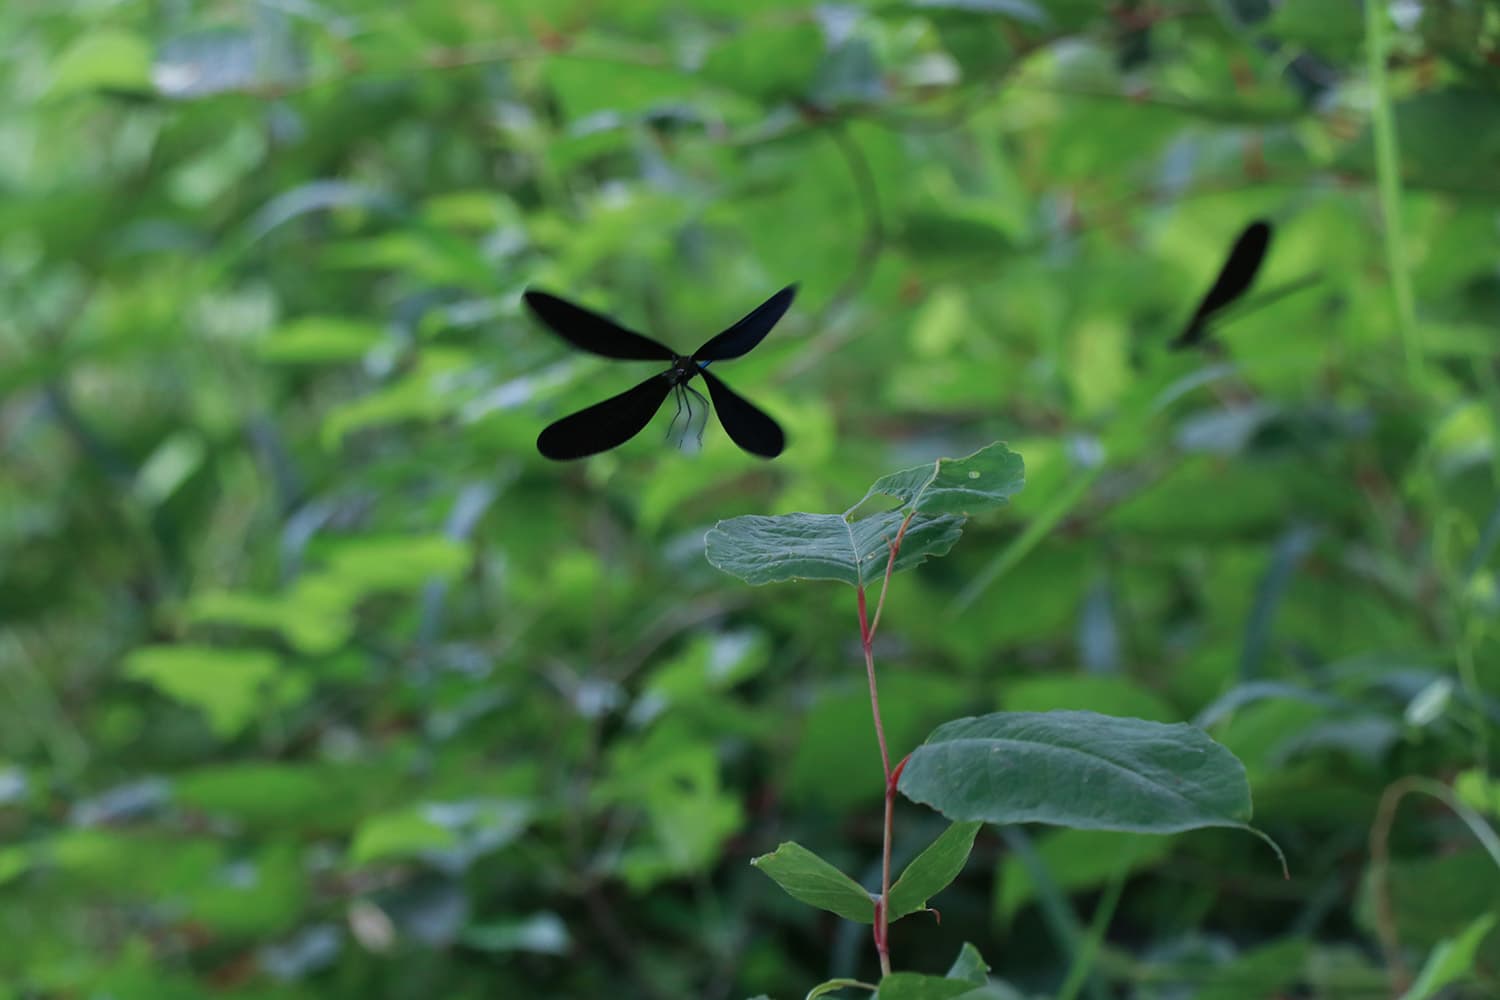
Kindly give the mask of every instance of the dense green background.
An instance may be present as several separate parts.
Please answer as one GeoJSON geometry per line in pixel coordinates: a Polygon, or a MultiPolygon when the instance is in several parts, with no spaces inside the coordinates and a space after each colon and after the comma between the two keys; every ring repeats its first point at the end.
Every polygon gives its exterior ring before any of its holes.
{"type": "MultiPolygon", "coordinates": [[[[851,591],[830,583],[748,588],[707,565],[704,530],[734,514],[844,510],[879,474],[1002,439],[1025,456],[1029,483],[1014,505],[972,524],[952,556],[895,581],[878,648],[892,752],[903,755],[938,721],[1003,708],[1075,708],[1204,725],[1248,766],[1260,825],[1287,849],[1290,882],[1262,843],[1230,830],[1163,838],[986,829],[960,882],[892,932],[897,967],[939,972],[967,939],[1021,992],[1053,996],[1104,886],[1131,871],[1085,996],[1158,998],[1378,997],[1499,903],[1500,870],[1475,837],[1500,728],[1497,318],[1500,314],[1500,11],[1484,0],[1393,3],[1385,83],[1371,77],[1364,16],[1354,0],[913,0],[909,2],[488,0],[21,3],[0,11],[0,997],[798,997],[825,976],[874,974],[867,930],[795,904],[746,862],[791,837],[878,885],[880,770],[865,697],[851,591]],[[741,454],[713,424],[698,455],[663,444],[666,416],[623,449],[578,465],[548,464],[532,445],[544,423],[649,374],[574,354],[520,311],[520,290],[541,284],[688,350],[790,280],[802,282],[796,306],[761,347],[721,373],[784,422],[791,445],[774,464],[741,454]],[[1279,227],[1260,291],[1317,274],[1318,283],[1222,326],[1219,358],[1163,351],[1241,226],[1261,214],[1279,227]],[[1370,843],[1389,832],[1390,877],[1371,880],[1370,843]],[[1382,115],[1397,133],[1382,162],[1371,136],[1382,115]],[[1454,785],[1474,807],[1466,824],[1443,799],[1454,785]]],[[[898,862],[942,829],[936,816],[906,804],[896,817],[898,862]]],[[[1500,989],[1500,934],[1489,935],[1468,996],[1500,989]]]]}

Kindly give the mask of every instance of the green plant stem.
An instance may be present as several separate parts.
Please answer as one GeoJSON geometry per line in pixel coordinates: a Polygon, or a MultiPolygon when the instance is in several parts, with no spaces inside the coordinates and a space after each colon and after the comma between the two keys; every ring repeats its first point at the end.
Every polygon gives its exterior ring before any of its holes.
{"type": "MultiPolygon", "coordinates": [[[[1131,862],[1127,860],[1110,878],[1098,903],[1081,947],[1075,957],[1066,979],[1055,1000],[1074,1000],[1087,982],[1094,967],[1103,938],[1112,920],[1123,892],[1124,885],[1129,875],[1131,862]]],[[[1124,849],[1130,853],[1136,849],[1133,845],[1124,849]]]]}
{"type": "Polygon", "coordinates": [[[873,722],[881,755],[884,780],[884,803],[881,888],[880,897],[875,906],[875,920],[873,934],[883,976],[891,974],[888,941],[889,920],[886,905],[890,893],[893,838],[894,799],[896,791],[878,698],[878,688],[873,657],[873,640],[885,602],[896,558],[904,535],[914,515],[914,511],[906,515],[889,547],[888,560],[873,620],[868,617],[866,593],[863,585],[856,587],[859,622],[871,702],[873,722]]]}
{"type": "Polygon", "coordinates": [[[1401,219],[1401,184],[1397,135],[1391,106],[1386,66],[1386,4],[1367,1],[1364,5],[1367,70],[1371,91],[1371,110],[1378,192],[1382,218],[1385,255],[1397,313],[1397,320],[1409,375],[1413,382],[1421,382],[1423,359],[1415,313],[1413,288],[1406,258],[1401,219]]]}

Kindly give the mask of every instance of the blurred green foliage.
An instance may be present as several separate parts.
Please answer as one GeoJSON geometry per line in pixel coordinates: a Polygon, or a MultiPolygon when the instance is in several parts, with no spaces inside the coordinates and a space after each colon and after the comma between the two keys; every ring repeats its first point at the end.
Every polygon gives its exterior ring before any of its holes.
{"type": "MultiPolygon", "coordinates": [[[[839,509],[879,474],[1004,439],[1026,458],[1028,486],[1008,509],[972,522],[955,554],[894,582],[880,648],[887,734],[898,756],[954,715],[1067,708],[1202,724],[1247,764],[1260,825],[1288,850],[1290,882],[1261,845],[1230,830],[1171,837],[986,827],[962,878],[892,936],[897,967],[941,974],[966,940],[1020,993],[1052,997],[1065,984],[1101,894],[1123,886],[1085,997],[1390,996],[1408,984],[1491,997],[1500,986],[1500,870],[1481,836],[1496,824],[1500,377],[1500,13],[1482,0],[1392,3],[1386,85],[1369,78],[1359,6],[1326,0],[753,2],[459,0],[0,5],[0,783],[0,996],[797,997],[822,978],[873,975],[866,929],[799,906],[747,862],[790,838],[877,885],[881,783],[849,594],[827,586],[743,587],[704,561],[704,531],[732,515],[839,509]],[[698,455],[662,442],[667,416],[616,453],[562,467],[534,453],[544,423],[647,374],[574,354],[520,312],[523,287],[552,287],[684,348],[796,279],[799,303],[733,379],[785,425],[791,444],[774,464],[748,458],[712,426],[698,455]],[[1278,226],[1260,293],[1315,274],[1317,283],[1222,325],[1222,357],[1164,355],[1236,232],[1256,215],[1278,226]],[[1381,212],[1371,109],[1389,109],[1398,140],[1399,214],[1381,212]],[[1404,280],[1416,299],[1409,324],[1392,296],[1404,280]]],[[[898,865],[932,841],[944,824],[909,804],[898,815],[898,865]]]]}

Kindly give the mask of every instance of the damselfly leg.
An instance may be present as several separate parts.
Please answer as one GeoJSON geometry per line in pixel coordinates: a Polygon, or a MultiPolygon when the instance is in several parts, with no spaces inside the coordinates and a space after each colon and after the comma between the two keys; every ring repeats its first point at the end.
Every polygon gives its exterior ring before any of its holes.
{"type": "MultiPolygon", "coordinates": [[[[696,435],[696,443],[699,451],[702,447],[703,436],[707,425],[711,407],[708,399],[690,385],[685,385],[681,387],[701,404],[701,416],[696,435]]],[[[692,432],[693,410],[689,399],[688,410],[688,418],[683,440],[692,432]]]]}
{"type": "MultiPolygon", "coordinates": [[[[676,410],[667,430],[666,440],[671,441],[678,421],[683,416],[685,398],[683,385],[673,385],[672,391],[676,402],[676,410]]],[[[691,421],[691,403],[687,407],[689,425],[691,421]]]]}

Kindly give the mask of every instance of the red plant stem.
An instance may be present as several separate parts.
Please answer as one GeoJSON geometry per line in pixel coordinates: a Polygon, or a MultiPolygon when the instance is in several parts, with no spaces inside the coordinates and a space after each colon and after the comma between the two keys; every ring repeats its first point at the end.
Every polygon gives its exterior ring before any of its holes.
{"type": "Polygon", "coordinates": [[[882,877],[880,898],[875,902],[873,935],[883,976],[891,973],[887,937],[888,924],[884,905],[890,890],[890,867],[892,832],[892,810],[893,806],[889,755],[879,706],[878,693],[872,650],[873,632],[868,621],[865,589],[862,585],[857,587],[858,609],[862,643],[869,687],[873,720],[881,755],[885,784],[885,813],[882,858],[882,877]]]}
{"type": "Polygon", "coordinates": [[[894,563],[903,539],[915,512],[907,514],[899,528],[894,541],[888,543],[890,551],[888,561],[883,580],[881,593],[878,599],[875,615],[869,629],[869,636],[872,641],[875,631],[878,627],[894,567],[894,563]]]}
{"type": "Polygon", "coordinates": [[[915,512],[908,514],[901,524],[894,541],[889,543],[889,555],[873,622],[868,618],[866,594],[863,584],[856,587],[860,629],[870,694],[873,721],[880,750],[885,781],[881,893],[875,904],[873,934],[883,976],[891,973],[888,943],[888,914],[886,905],[890,892],[894,802],[898,772],[893,775],[880,709],[873,655],[873,639],[884,605],[892,573],[901,542],[915,512]]]}
{"type": "Polygon", "coordinates": [[[874,725],[881,753],[884,774],[888,783],[890,775],[890,763],[880,710],[872,647],[874,633],[868,622],[865,590],[862,586],[857,589],[858,606],[862,643],[867,672],[874,725]]]}

